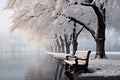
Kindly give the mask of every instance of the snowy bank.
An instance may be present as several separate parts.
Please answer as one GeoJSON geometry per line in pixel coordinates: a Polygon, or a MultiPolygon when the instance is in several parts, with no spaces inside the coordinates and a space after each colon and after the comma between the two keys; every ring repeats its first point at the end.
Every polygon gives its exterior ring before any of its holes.
{"type": "Polygon", "coordinates": [[[83,76],[105,76],[103,77],[112,76],[120,76],[120,59],[118,60],[113,59],[115,60],[112,59],[95,59],[91,60],[90,58],[89,65],[89,69],[91,69],[95,72],[91,73],[80,74],[83,76]]]}
{"type": "Polygon", "coordinates": [[[53,56],[55,58],[64,60],[65,58],[66,60],[66,56],[71,54],[60,53],[48,52],[46,52],[47,54],[53,56]]]}
{"type": "MultiPolygon", "coordinates": [[[[112,77],[119,76],[120,76],[120,58],[118,59],[119,58],[113,59],[112,58],[106,59],[93,59],[92,55],[89,60],[89,64],[88,68],[94,72],[90,73],[83,73],[78,76],[87,77],[85,76],[89,77],[100,76],[106,77],[109,77],[114,76],[112,77]]],[[[48,54],[56,58],[56,59],[60,59],[64,60],[66,56],[67,55],[69,54],[61,53],[55,53],[47,52],[47,54],[48,54]]]]}

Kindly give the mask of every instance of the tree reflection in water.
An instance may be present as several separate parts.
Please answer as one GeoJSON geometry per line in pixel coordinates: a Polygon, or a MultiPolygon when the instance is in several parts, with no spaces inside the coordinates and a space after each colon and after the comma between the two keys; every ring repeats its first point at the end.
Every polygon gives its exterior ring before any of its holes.
{"type": "Polygon", "coordinates": [[[64,65],[62,61],[59,61],[51,56],[47,55],[46,54],[45,58],[42,58],[42,61],[40,57],[36,58],[38,59],[35,58],[33,59],[29,68],[26,74],[25,79],[26,80],[69,80],[66,76],[66,79],[64,73],[65,69],[64,71],[64,65]]]}

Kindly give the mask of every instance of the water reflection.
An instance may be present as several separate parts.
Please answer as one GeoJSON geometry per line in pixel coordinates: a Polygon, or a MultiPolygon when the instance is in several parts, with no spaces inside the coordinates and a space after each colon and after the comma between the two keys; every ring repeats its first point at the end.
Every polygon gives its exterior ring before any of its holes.
{"type": "Polygon", "coordinates": [[[64,64],[63,64],[55,59],[51,56],[43,54],[45,53],[43,52],[31,52],[17,53],[17,52],[13,54],[14,53],[8,52],[1,52],[0,55],[0,80],[69,80],[65,77],[64,72],[64,64]]]}

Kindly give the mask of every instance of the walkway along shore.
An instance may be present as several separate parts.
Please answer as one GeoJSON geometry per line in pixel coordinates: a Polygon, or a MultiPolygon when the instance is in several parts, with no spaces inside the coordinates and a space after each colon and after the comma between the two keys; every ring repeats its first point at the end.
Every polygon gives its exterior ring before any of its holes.
{"type": "MultiPolygon", "coordinates": [[[[88,68],[90,72],[90,73],[73,74],[72,76],[72,74],[68,74],[68,76],[70,79],[71,80],[120,80],[120,58],[119,60],[117,59],[93,59],[91,56],[89,60],[89,64],[88,68]]],[[[63,62],[60,64],[64,64],[64,61],[67,55],[69,55],[71,54],[59,53],[46,52],[47,54],[55,58],[56,59],[58,60],[56,61],[63,62]]]]}

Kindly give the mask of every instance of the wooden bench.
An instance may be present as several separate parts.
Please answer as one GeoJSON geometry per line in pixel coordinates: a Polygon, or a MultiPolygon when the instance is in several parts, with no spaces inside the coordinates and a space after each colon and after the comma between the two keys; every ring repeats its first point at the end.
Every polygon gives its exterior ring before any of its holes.
{"type": "Polygon", "coordinates": [[[88,66],[89,60],[89,56],[91,52],[92,51],[76,51],[75,55],[67,56],[66,55],[66,60],[64,60],[65,64],[65,71],[68,71],[74,73],[78,72],[76,73],[88,72],[88,66]]]}

